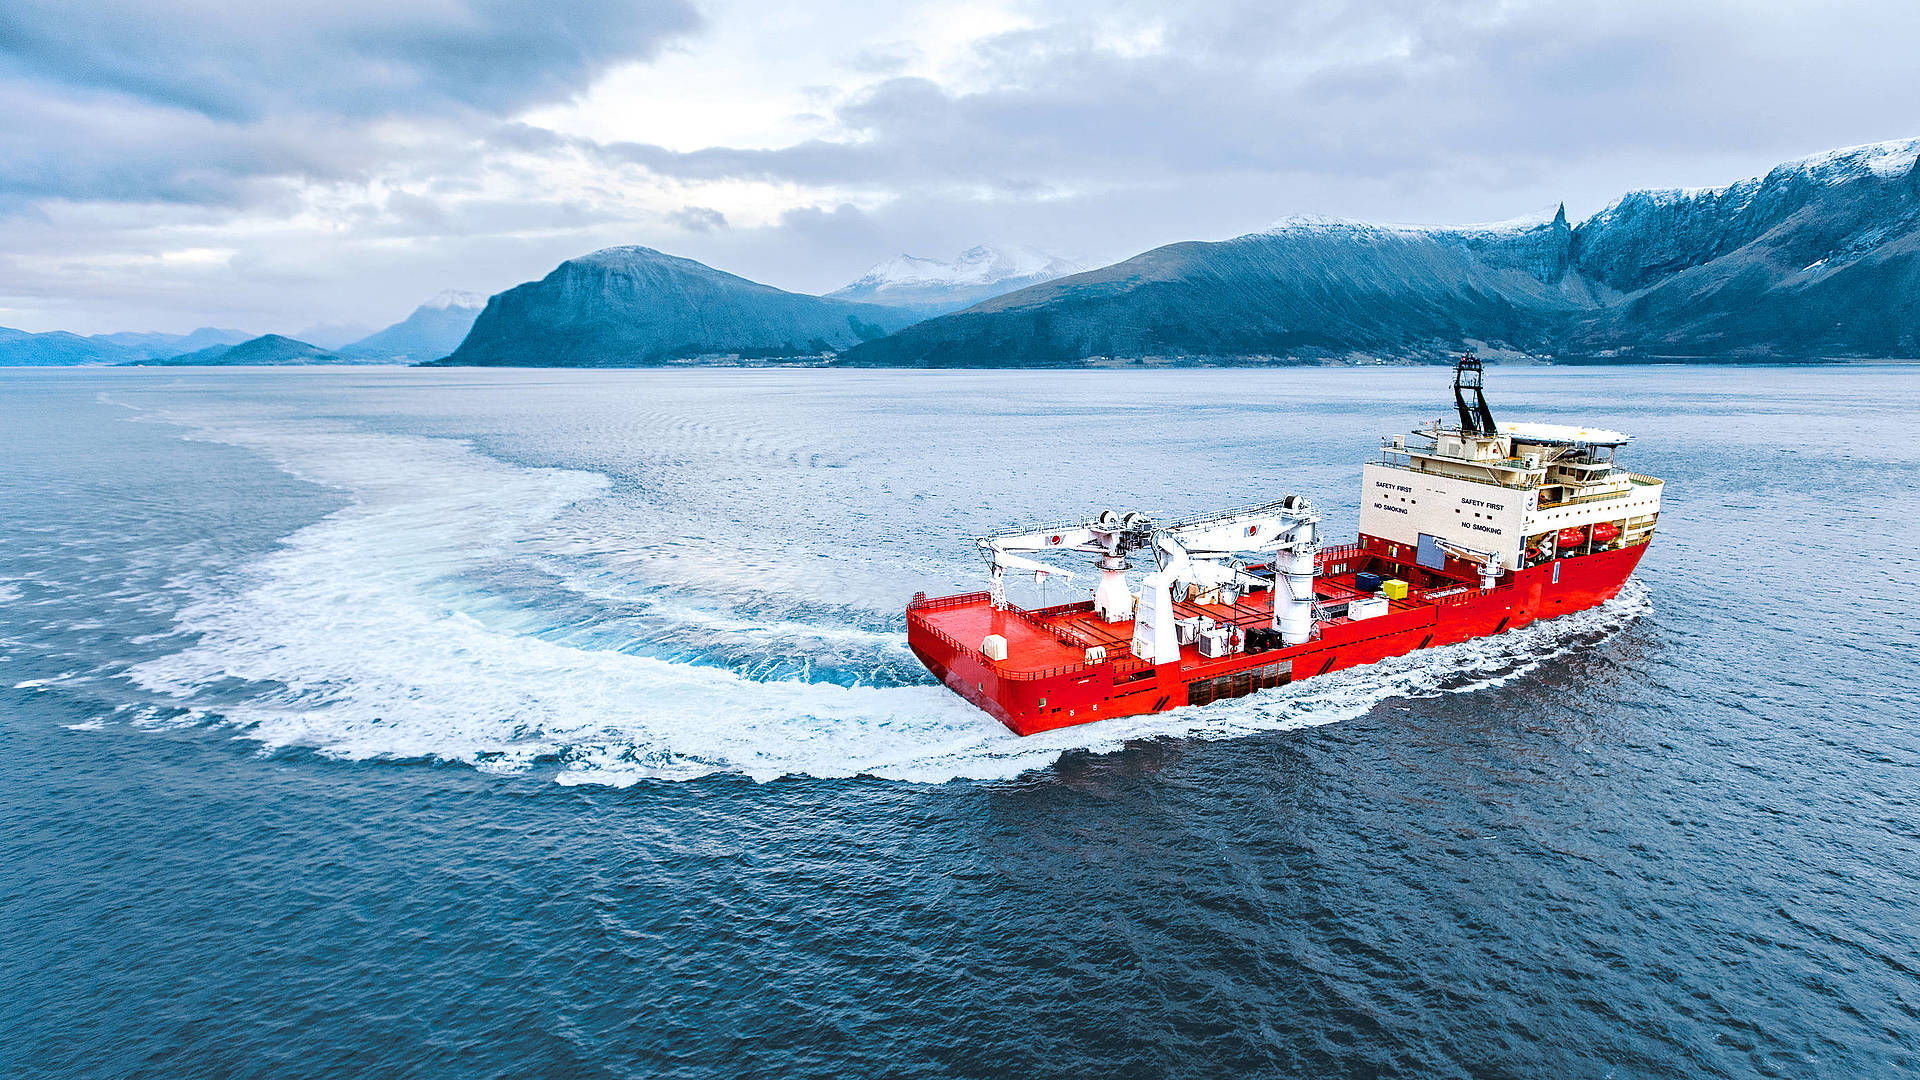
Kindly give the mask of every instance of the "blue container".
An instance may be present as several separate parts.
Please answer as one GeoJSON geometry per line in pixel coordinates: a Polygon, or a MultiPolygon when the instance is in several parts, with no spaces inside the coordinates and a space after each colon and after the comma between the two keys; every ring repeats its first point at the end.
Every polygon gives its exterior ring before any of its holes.
{"type": "Polygon", "coordinates": [[[1383,580],[1379,574],[1364,572],[1355,574],[1355,588],[1360,591],[1371,594],[1379,591],[1383,580]]]}

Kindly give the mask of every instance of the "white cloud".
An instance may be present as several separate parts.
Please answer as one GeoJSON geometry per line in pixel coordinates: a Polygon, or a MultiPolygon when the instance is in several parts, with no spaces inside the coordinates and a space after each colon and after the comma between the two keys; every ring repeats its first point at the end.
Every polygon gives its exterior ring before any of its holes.
{"type": "Polygon", "coordinates": [[[1907,62],[1920,38],[1920,10],[1888,1],[1821,8],[1561,2],[1329,4],[1079,2],[753,4],[653,2],[514,5],[497,0],[293,4],[270,21],[189,4],[15,2],[0,17],[0,313],[23,329],[183,329],[202,323],[282,330],[323,322],[381,323],[446,287],[493,293],[596,246],[641,242],[784,287],[826,291],[897,251],[947,253],[981,241],[1026,243],[1104,262],[1173,240],[1234,235],[1296,210],[1385,220],[1482,221],[1565,199],[1576,215],[1633,186],[1722,183],[1807,151],[1916,133],[1920,91],[1907,62]]]}

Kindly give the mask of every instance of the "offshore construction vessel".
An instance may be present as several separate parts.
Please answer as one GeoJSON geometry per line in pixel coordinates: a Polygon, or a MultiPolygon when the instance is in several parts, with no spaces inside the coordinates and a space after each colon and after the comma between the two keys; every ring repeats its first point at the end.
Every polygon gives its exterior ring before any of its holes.
{"type": "Polygon", "coordinates": [[[1427,648],[1492,635],[1602,603],[1616,595],[1634,570],[1655,530],[1663,481],[1621,469],[1613,456],[1629,437],[1615,431],[1536,423],[1495,423],[1482,388],[1483,366],[1469,355],[1456,363],[1453,386],[1458,426],[1440,422],[1382,442],[1378,459],[1364,465],[1358,542],[1323,548],[1314,506],[1300,495],[1162,526],[1139,513],[1102,513],[1091,520],[1010,531],[977,539],[989,567],[989,590],[937,598],[917,594],[907,608],[910,647],[925,665],[955,691],[1021,735],[1114,717],[1201,705],[1427,648]],[[1100,579],[1089,600],[1035,609],[1016,607],[1004,595],[1005,571],[1032,572],[1036,582],[1072,573],[1042,559],[1069,552],[1095,556],[1100,579]],[[1145,550],[1155,562],[1137,592],[1129,584],[1127,555],[1145,550]]]}

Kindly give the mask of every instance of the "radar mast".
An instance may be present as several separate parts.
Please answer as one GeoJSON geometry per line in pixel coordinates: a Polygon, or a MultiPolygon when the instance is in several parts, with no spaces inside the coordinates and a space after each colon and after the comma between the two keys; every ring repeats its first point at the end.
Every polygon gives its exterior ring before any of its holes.
{"type": "Polygon", "coordinates": [[[1463,434],[1491,436],[1498,434],[1494,420],[1482,389],[1483,370],[1481,361],[1470,352],[1459,358],[1456,365],[1453,389],[1463,434]],[[1471,408],[1466,397],[1469,389],[1474,397],[1471,408]]]}

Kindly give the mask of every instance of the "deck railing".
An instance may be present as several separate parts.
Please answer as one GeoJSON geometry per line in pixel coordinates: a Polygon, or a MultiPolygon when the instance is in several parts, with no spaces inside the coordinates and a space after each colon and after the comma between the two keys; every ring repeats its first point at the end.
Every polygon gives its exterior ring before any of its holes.
{"type": "Polygon", "coordinates": [[[1517,587],[1513,584],[1509,583],[1497,586],[1490,590],[1482,590],[1476,585],[1470,585],[1424,591],[1419,598],[1424,602],[1444,606],[1456,606],[1484,596],[1512,591],[1517,587]]]}
{"type": "Polygon", "coordinates": [[[907,607],[908,612],[927,610],[939,610],[970,605],[990,598],[991,594],[985,590],[930,599],[922,594],[911,600],[907,607]]]}
{"type": "Polygon", "coordinates": [[[1549,509],[1627,497],[1633,493],[1628,489],[1622,489],[1587,495],[1583,495],[1557,501],[1542,501],[1538,504],[1540,509],[1549,509]]]}
{"type": "Polygon", "coordinates": [[[956,652],[978,651],[969,649],[949,634],[921,619],[920,623],[924,630],[956,652]]]}
{"type": "MultiPolygon", "coordinates": [[[[1111,667],[1116,678],[1153,666],[1127,652],[1121,652],[1100,660],[1059,665],[1037,670],[999,670],[1002,662],[985,659],[978,647],[966,645],[925,619],[916,620],[923,629],[955,652],[979,656],[1002,680],[1024,682],[1072,675],[1102,667],[1111,667]]],[[[1089,601],[1056,606],[1038,611],[1028,611],[1009,605],[1007,612],[1049,633],[1064,644],[1079,646],[1081,642],[1071,639],[1042,620],[1046,615],[1069,612],[1082,607],[1091,608],[1089,601]]],[[[917,597],[907,605],[908,614],[966,606],[991,600],[987,591],[937,598],[917,597]]]]}
{"type": "Polygon", "coordinates": [[[1099,661],[1068,664],[1034,671],[1015,671],[999,672],[1000,679],[1013,681],[1034,681],[1078,674],[1109,666],[1117,677],[1151,666],[1144,661],[1127,654],[1099,661]]]}
{"type": "Polygon", "coordinates": [[[1394,455],[1405,455],[1408,451],[1383,448],[1385,452],[1371,464],[1426,475],[1455,477],[1515,490],[1528,490],[1532,485],[1527,482],[1508,482],[1498,477],[1496,469],[1520,469],[1524,467],[1515,459],[1502,459],[1498,461],[1483,461],[1459,460],[1457,466],[1478,468],[1489,475],[1472,477],[1460,477],[1455,473],[1425,468],[1412,463],[1411,457],[1404,461],[1394,460],[1394,455]]]}
{"type": "Polygon", "coordinates": [[[1355,543],[1322,548],[1317,557],[1318,562],[1323,568],[1327,564],[1338,562],[1359,557],[1367,553],[1367,549],[1362,545],[1355,543]]]}

